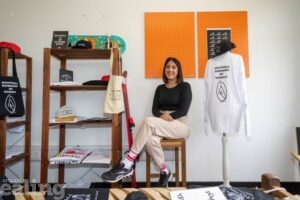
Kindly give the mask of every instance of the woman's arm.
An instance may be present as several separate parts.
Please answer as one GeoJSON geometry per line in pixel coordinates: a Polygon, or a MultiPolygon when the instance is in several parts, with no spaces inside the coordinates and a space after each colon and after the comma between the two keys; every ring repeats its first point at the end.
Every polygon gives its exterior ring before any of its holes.
{"type": "Polygon", "coordinates": [[[192,97],[192,93],[190,84],[186,82],[183,82],[182,85],[181,91],[180,102],[179,109],[178,109],[170,114],[174,120],[175,119],[188,115],[187,114],[191,103],[192,97]]]}
{"type": "Polygon", "coordinates": [[[159,90],[160,86],[158,86],[155,91],[154,97],[153,99],[152,110],[152,114],[157,117],[159,117],[163,114],[160,112],[158,98],[159,100],[159,90]]]}

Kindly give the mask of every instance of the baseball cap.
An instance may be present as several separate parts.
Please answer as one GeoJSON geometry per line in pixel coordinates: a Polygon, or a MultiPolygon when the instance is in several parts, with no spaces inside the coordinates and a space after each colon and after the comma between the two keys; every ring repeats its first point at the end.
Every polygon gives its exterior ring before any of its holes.
{"type": "Polygon", "coordinates": [[[56,111],[55,122],[75,122],[75,121],[77,118],[77,116],[73,108],[67,105],[61,107],[56,111]]]}
{"type": "Polygon", "coordinates": [[[80,40],[76,42],[75,46],[71,47],[74,48],[89,49],[93,48],[92,47],[92,45],[89,41],[85,40],[80,40]]]}
{"type": "Polygon", "coordinates": [[[101,80],[90,80],[83,83],[81,84],[84,85],[108,85],[108,83],[110,75],[103,75],[101,78],[101,80]]]}
{"type": "Polygon", "coordinates": [[[59,118],[74,116],[76,116],[74,109],[70,106],[66,105],[61,107],[57,110],[56,115],[56,117],[59,118]]]}
{"type": "Polygon", "coordinates": [[[109,81],[110,75],[103,75],[101,78],[102,81],[109,81]]]}
{"type": "Polygon", "coordinates": [[[223,54],[232,49],[236,48],[236,45],[232,42],[228,40],[224,40],[216,44],[214,48],[215,54],[215,56],[218,56],[223,54]]]}
{"type": "Polygon", "coordinates": [[[21,53],[21,49],[17,44],[10,42],[5,41],[1,41],[0,44],[0,48],[8,48],[12,50],[13,52],[17,53],[21,53]]]}

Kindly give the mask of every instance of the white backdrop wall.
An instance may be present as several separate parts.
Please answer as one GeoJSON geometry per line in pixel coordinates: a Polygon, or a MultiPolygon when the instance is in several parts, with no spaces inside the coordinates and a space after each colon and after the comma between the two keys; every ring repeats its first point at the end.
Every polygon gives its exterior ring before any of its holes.
{"type": "MultiPolygon", "coordinates": [[[[39,154],[41,138],[41,116],[43,111],[42,98],[43,48],[51,46],[52,34],[54,30],[68,30],[70,34],[103,34],[108,33],[122,36],[126,42],[127,46],[123,58],[123,69],[129,72],[128,84],[131,113],[137,126],[134,133],[143,119],[151,113],[151,106],[154,90],[157,84],[161,83],[161,79],[145,79],[144,74],[144,12],[185,12],[214,11],[248,11],[248,27],[250,70],[250,76],[247,80],[249,102],[252,125],[252,139],[247,142],[243,128],[237,136],[229,138],[230,181],[259,181],[262,173],[269,172],[276,174],[284,181],[300,181],[299,166],[289,155],[289,151],[296,151],[295,127],[300,125],[299,94],[300,84],[299,77],[299,54],[300,38],[299,13],[300,1],[296,0],[230,0],[224,1],[212,0],[208,1],[202,0],[151,0],[132,0],[128,1],[118,0],[105,1],[101,0],[29,0],[25,1],[11,0],[0,0],[0,41],[13,41],[20,45],[23,53],[33,58],[32,132],[33,158],[31,169],[31,179],[39,181],[40,171],[39,154]]],[[[187,181],[222,181],[222,160],[221,137],[214,134],[205,137],[203,126],[203,101],[204,83],[202,78],[189,78],[193,93],[193,99],[189,115],[191,127],[191,135],[187,141],[187,181]]],[[[106,146],[110,144],[110,139],[102,135],[97,134],[95,129],[74,129],[75,133],[69,140],[69,144],[101,145],[106,146]],[[82,136],[82,131],[88,133],[89,137],[82,136]],[[94,137],[99,137],[98,142],[94,137]]],[[[70,104],[79,106],[75,108],[79,112],[92,109],[91,104],[102,110],[102,105],[99,101],[84,103],[80,94],[74,93],[70,104]]],[[[138,181],[145,181],[145,162],[140,162],[137,167],[137,175],[138,181]]],[[[69,170],[66,175],[66,181],[72,181],[77,179],[81,176],[74,170],[69,170]]],[[[85,75],[92,79],[98,78],[97,68],[92,68],[90,72],[84,71],[85,75]]],[[[19,163],[10,168],[22,176],[19,163]]],[[[56,172],[52,170],[49,177],[50,182],[56,181],[56,172]]],[[[92,173],[86,176],[93,181],[102,181],[92,173]]],[[[125,123],[124,124],[123,145],[127,146],[125,123]]],[[[84,79],[81,75],[80,69],[74,77],[80,81],[84,79]]],[[[94,172],[101,174],[107,168],[96,168],[94,172]]],[[[58,145],[54,135],[51,141],[51,145],[58,145]]],[[[82,64],[77,62],[69,65],[78,65],[82,64]]],[[[85,168],[77,170],[87,171],[85,168]]],[[[103,131],[109,132],[109,128],[103,131]]]]}

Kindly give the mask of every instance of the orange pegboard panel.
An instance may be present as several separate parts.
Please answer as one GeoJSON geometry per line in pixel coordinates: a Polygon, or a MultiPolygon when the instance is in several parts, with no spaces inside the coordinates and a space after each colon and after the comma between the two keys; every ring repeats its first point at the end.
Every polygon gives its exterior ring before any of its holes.
{"type": "Polygon", "coordinates": [[[205,73],[205,69],[208,57],[207,48],[207,29],[230,29],[231,35],[231,41],[235,43],[237,47],[231,51],[233,52],[242,55],[244,61],[246,74],[248,78],[250,74],[249,69],[248,40],[248,30],[247,11],[227,11],[222,12],[197,12],[198,36],[198,77],[203,78],[205,73]]]}
{"type": "Polygon", "coordinates": [[[175,57],[179,59],[181,63],[183,69],[183,73],[184,77],[195,77],[195,35],[194,12],[146,12],[145,15],[145,78],[162,78],[162,71],[164,63],[167,57],[175,57]]]}

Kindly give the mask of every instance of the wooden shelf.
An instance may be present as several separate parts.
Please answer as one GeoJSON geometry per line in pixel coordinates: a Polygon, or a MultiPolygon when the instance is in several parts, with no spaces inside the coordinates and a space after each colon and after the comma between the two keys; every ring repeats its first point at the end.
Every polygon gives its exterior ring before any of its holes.
{"type": "Polygon", "coordinates": [[[22,154],[14,155],[14,156],[10,158],[5,160],[5,164],[8,165],[12,163],[14,163],[24,159],[26,154],[24,153],[20,153],[22,154]]]}
{"type": "Polygon", "coordinates": [[[60,91],[75,90],[73,91],[86,90],[107,90],[107,86],[103,85],[83,85],[61,86],[55,86],[51,85],[50,88],[51,90],[60,91]]]}
{"type": "MultiPolygon", "coordinates": [[[[32,81],[32,58],[23,54],[15,54],[15,59],[20,59],[25,61],[25,75],[18,72],[18,76],[25,76],[25,85],[21,85],[22,87],[22,92],[26,93],[25,100],[25,119],[20,121],[12,122],[8,122],[6,117],[0,119],[0,174],[3,175],[5,174],[5,169],[7,165],[15,163],[21,160],[24,160],[24,174],[23,179],[28,181],[26,183],[30,183],[30,162],[31,140],[31,115],[32,81]],[[6,149],[7,129],[16,127],[21,125],[25,125],[24,138],[25,153],[20,154],[12,157],[13,158],[6,159],[6,149]]],[[[4,48],[0,48],[1,56],[1,75],[7,75],[9,70],[11,70],[11,66],[8,66],[8,60],[12,58],[11,50],[4,48]]],[[[16,66],[19,68],[19,65],[16,66]]]]}
{"type": "MultiPolygon", "coordinates": [[[[15,58],[18,59],[30,59],[31,61],[31,57],[25,55],[20,53],[21,54],[15,54],[15,58]]],[[[6,52],[9,54],[7,54],[9,59],[12,59],[12,55],[10,51],[6,52]]]]}
{"type": "MultiPolygon", "coordinates": [[[[105,59],[112,62],[112,75],[122,75],[122,67],[118,49],[116,47],[112,50],[88,49],[55,49],[45,48],[44,51],[43,96],[43,104],[42,129],[41,169],[40,176],[40,184],[48,184],[48,171],[49,159],[48,155],[49,149],[49,126],[59,126],[59,139],[58,143],[60,152],[67,144],[66,137],[66,129],[70,126],[78,126],[86,124],[109,125],[111,128],[111,165],[113,166],[117,165],[122,155],[122,114],[112,114],[110,119],[87,120],[74,123],[50,123],[49,108],[50,110],[50,91],[57,91],[59,94],[60,107],[66,105],[67,101],[67,93],[71,91],[107,91],[107,85],[63,85],[65,86],[51,85],[51,61],[54,57],[59,60],[61,69],[66,69],[68,59],[69,60],[83,59],[87,60],[96,59],[105,59]]],[[[65,169],[64,165],[59,165],[58,174],[58,183],[64,184],[64,177],[65,169]]],[[[112,187],[118,187],[119,184],[112,184],[112,187]]],[[[106,67],[110,67],[108,63],[106,67]]],[[[83,102],[85,97],[82,97],[83,102]]]]}
{"type": "Polygon", "coordinates": [[[7,122],[7,128],[13,128],[18,126],[25,125],[26,124],[26,120],[21,120],[19,121],[11,122],[7,122]]]}
{"type": "Polygon", "coordinates": [[[110,59],[111,51],[112,50],[102,49],[104,50],[100,49],[51,49],[51,55],[61,60],[64,59],[110,59]]]}
{"type": "Polygon", "coordinates": [[[112,123],[112,119],[104,119],[100,120],[89,120],[79,121],[75,123],[73,122],[57,123],[49,123],[49,126],[62,125],[75,125],[73,126],[77,125],[92,124],[110,124],[112,123]]]}

